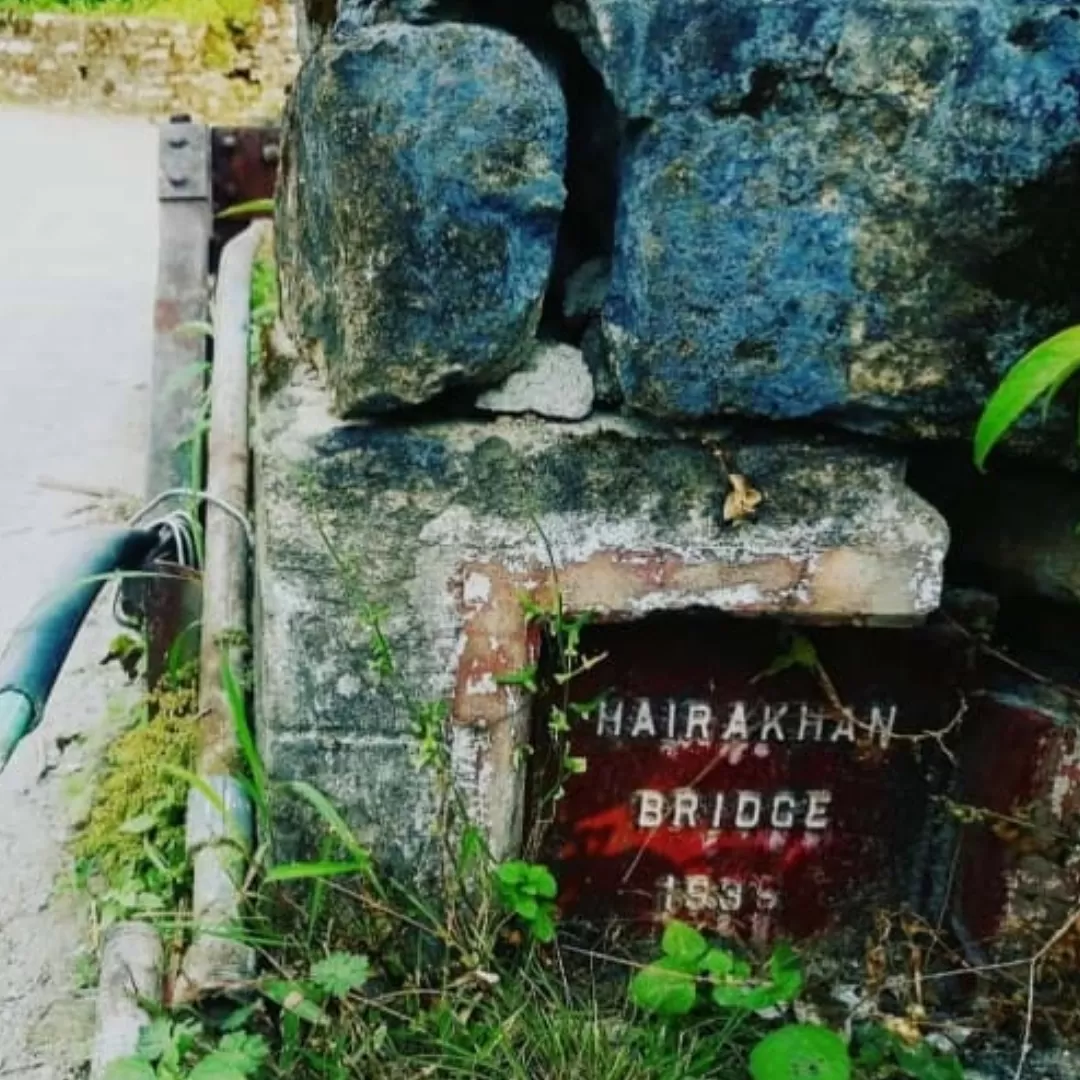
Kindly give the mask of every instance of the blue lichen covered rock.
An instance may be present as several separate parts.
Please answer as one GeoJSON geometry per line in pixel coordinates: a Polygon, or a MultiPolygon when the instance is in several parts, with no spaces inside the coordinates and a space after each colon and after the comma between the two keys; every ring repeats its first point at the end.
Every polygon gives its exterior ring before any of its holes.
{"type": "Polygon", "coordinates": [[[964,434],[1002,371],[1037,340],[1080,317],[1080,18],[1076,5],[1033,0],[579,0],[559,6],[560,22],[575,31],[627,120],[612,284],[602,328],[629,405],[661,416],[704,417],[734,412],[779,418],[818,416],[852,426],[907,435],[964,434]]]}
{"type": "Polygon", "coordinates": [[[552,265],[562,207],[566,128],[565,103],[557,80],[513,37],[487,28],[454,24],[420,27],[393,23],[365,29],[320,47],[306,60],[290,103],[278,218],[283,307],[288,325],[324,371],[340,414],[376,413],[423,402],[456,385],[497,383],[527,359],[552,265]]]}

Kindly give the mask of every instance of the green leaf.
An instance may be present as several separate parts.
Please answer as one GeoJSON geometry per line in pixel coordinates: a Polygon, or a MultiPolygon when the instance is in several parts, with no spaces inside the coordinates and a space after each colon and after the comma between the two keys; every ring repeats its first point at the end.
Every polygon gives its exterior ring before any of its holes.
{"type": "Polygon", "coordinates": [[[751,1012],[772,1007],[782,1000],[781,995],[772,984],[764,986],[727,985],[715,986],[712,991],[712,999],[719,1007],[740,1009],[751,1012]]]}
{"type": "Polygon", "coordinates": [[[522,885],[528,880],[530,867],[529,863],[519,860],[513,860],[500,864],[495,870],[496,878],[502,885],[513,888],[522,885]]]}
{"type": "Polygon", "coordinates": [[[533,897],[519,893],[514,899],[512,905],[514,912],[527,922],[531,922],[537,918],[540,909],[538,901],[533,897]]]}
{"type": "Polygon", "coordinates": [[[785,942],[776,947],[769,961],[770,976],[781,1001],[790,1001],[797,997],[803,988],[804,980],[801,962],[793,949],[785,942]]]}
{"type": "Polygon", "coordinates": [[[221,1023],[221,1030],[226,1033],[240,1030],[246,1027],[253,1017],[263,1010],[263,1004],[261,1000],[257,1000],[246,1005],[239,1007],[228,1015],[221,1023]]]}
{"type": "Polygon", "coordinates": [[[220,220],[226,220],[270,214],[274,213],[275,203],[274,198],[261,198],[247,201],[230,206],[217,213],[216,218],[220,220]]]}
{"type": "Polygon", "coordinates": [[[495,683],[500,686],[521,686],[530,693],[534,694],[538,692],[538,685],[536,679],[538,669],[536,665],[531,665],[516,671],[495,675],[495,683]]]}
{"type": "Polygon", "coordinates": [[[693,1009],[697,998],[697,985],[694,976],[686,971],[679,961],[671,957],[666,957],[637,972],[631,982],[630,993],[633,1002],[646,1011],[664,1016],[678,1016],[687,1014],[693,1009]]]}
{"type": "Polygon", "coordinates": [[[371,860],[362,861],[343,862],[325,861],[316,861],[305,863],[291,863],[274,866],[265,873],[264,880],[269,883],[327,878],[351,875],[364,875],[369,873],[371,868],[371,860]]]}
{"type": "Polygon", "coordinates": [[[1025,412],[1034,406],[1043,396],[1055,393],[1080,366],[1080,327],[1072,327],[1038,345],[1013,366],[987,403],[977,426],[974,443],[974,459],[978,469],[984,469],[988,455],[1025,412]]]}
{"type": "Polygon", "coordinates": [[[700,962],[700,970],[714,977],[725,978],[733,974],[735,966],[735,959],[732,954],[725,950],[710,948],[700,962]]]}
{"type": "Polygon", "coordinates": [[[140,1057],[152,1062],[156,1062],[166,1055],[174,1046],[173,1028],[171,1022],[166,1017],[158,1017],[140,1031],[137,1043],[137,1050],[140,1057]]]}
{"type": "Polygon", "coordinates": [[[247,715],[245,695],[227,658],[223,653],[221,671],[222,687],[232,718],[235,735],[252,783],[253,800],[257,805],[264,821],[268,815],[267,794],[269,788],[266,771],[257,747],[247,715]]]}
{"type": "Polygon", "coordinates": [[[698,965],[708,952],[709,946],[700,932],[686,924],[676,920],[668,923],[664,932],[661,943],[662,950],[665,955],[678,961],[691,969],[698,965]]]}
{"type": "Polygon", "coordinates": [[[768,1035],[757,1044],[750,1056],[750,1073],[754,1080],[849,1080],[851,1073],[851,1062],[847,1047],[839,1035],[825,1028],[808,1025],[787,1025],[768,1035]]]}
{"type": "Polygon", "coordinates": [[[188,1075],[188,1080],[241,1080],[256,1073],[269,1056],[269,1045],[262,1036],[241,1032],[235,1032],[224,1036],[217,1048],[195,1066],[188,1075]]]}
{"type": "Polygon", "coordinates": [[[156,1080],[154,1070],[148,1062],[140,1058],[131,1057],[117,1060],[110,1063],[105,1071],[104,1080],[156,1080]]]}
{"type": "Polygon", "coordinates": [[[556,932],[552,906],[542,906],[536,917],[529,925],[530,932],[534,938],[542,943],[547,944],[554,940],[556,932]]]}
{"type": "Polygon", "coordinates": [[[912,1080],[964,1080],[964,1070],[958,1059],[951,1055],[937,1054],[930,1045],[924,1042],[913,1048],[905,1047],[898,1039],[894,1043],[894,1051],[896,1063],[912,1080]]]}
{"type": "Polygon", "coordinates": [[[529,867],[527,875],[527,885],[529,889],[535,896],[551,900],[556,899],[558,892],[557,882],[549,869],[545,866],[537,864],[529,867]]]}
{"type": "Polygon", "coordinates": [[[358,841],[349,825],[323,794],[305,781],[283,781],[281,786],[311,806],[321,818],[332,834],[339,840],[355,861],[371,868],[371,856],[365,847],[358,841]]]}
{"type": "Polygon", "coordinates": [[[301,984],[287,980],[273,979],[262,984],[263,993],[287,1012],[311,1024],[321,1024],[325,1019],[325,1015],[315,1002],[306,996],[304,988],[301,984]]]}
{"type": "Polygon", "coordinates": [[[311,970],[311,980],[332,997],[343,998],[350,993],[363,987],[370,977],[370,964],[367,957],[343,952],[331,954],[313,966],[311,970]]]}

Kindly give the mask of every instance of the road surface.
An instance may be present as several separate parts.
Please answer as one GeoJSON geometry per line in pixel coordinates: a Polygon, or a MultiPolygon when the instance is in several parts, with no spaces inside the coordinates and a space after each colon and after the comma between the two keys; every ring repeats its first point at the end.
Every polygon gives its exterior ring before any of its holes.
{"type": "MultiPolygon", "coordinates": [[[[153,300],[157,259],[156,130],[146,121],[75,116],[0,107],[0,457],[0,645],[92,527],[123,519],[144,491],[153,300]]],[[[91,974],[84,950],[90,935],[78,902],[65,887],[69,867],[64,845],[73,823],[84,811],[89,779],[106,731],[129,693],[119,672],[99,666],[115,628],[99,609],[78,642],[40,731],[24,744],[0,780],[0,1077],[62,1080],[87,1059],[93,1020],[93,989],[79,987],[91,974]]]]}

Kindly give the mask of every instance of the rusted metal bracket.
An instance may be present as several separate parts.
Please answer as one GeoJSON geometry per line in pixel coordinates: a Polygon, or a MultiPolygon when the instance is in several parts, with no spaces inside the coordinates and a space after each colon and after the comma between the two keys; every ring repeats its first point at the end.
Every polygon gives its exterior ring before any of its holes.
{"type": "MultiPolygon", "coordinates": [[[[221,248],[245,227],[250,218],[222,219],[216,215],[232,206],[274,196],[280,153],[280,130],[275,127],[216,127],[211,129],[211,201],[215,217],[210,256],[210,268],[216,268],[221,248]]],[[[269,216],[265,214],[256,214],[251,217],[269,216]]]]}

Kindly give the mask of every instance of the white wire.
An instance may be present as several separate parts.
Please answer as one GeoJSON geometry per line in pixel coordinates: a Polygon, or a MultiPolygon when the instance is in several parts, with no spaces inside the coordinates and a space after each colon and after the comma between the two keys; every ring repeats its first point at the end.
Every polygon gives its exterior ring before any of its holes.
{"type": "Polygon", "coordinates": [[[161,492],[137,512],[128,522],[130,527],[134,527],[150,512],[169,499],[183,498],[206,502],[217,507],[231,516],[243,527],[249,547],[253,549],[255,544],[254,530],[247,516],[240,510],[225,500],[206,492],[188,488],[173,488],[161,492]]]}
{"type": "MultiPolygon", "coordinates": [[[[152,531],[165,530],[169,533],[175,553],[173,563],[178,568],[199,570],[198,546],[195,538],[198,526],[190,513],[182,510],[177,510],[149,523],[145,528],[152,531]]],[[[129,615],[124,609],[123,580],[117,583],[113,601],[113,616],[118,623],[130,629],[139,629],[141,624],[138,619],[129,615]]],[[[146,513],[145,508],[131,520],[133,525],[146,513]]]]}

